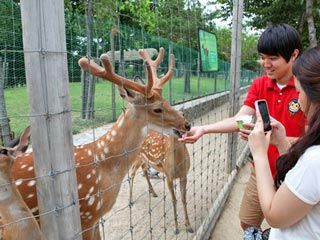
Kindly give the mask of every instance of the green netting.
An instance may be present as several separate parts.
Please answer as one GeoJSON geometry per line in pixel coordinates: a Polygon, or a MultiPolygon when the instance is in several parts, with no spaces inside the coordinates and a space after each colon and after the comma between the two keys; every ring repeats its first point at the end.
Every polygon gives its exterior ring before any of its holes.
{"type": "MultiPolygon", "coordinates": [[[[129,50],[143,48],[155,48],[164,47],[166,52],[167,57],[170,48],[176,58],[176,64],[175,77],[180,78],[185,77],[185,72],[189,71],[192,78],[199,78],[206,82],[208,77],[213,82],[218,80],[225,81],[225,84],[217,83],[208,88],[206,84],[204,89],[196,89],[199,95],[220,91],[227,89],[229,85],[229,70],[230,64],[222,60],[219,60],[219,71],[212,73],[199,73],[198,68],[198,51],[185,45],[177,44],[169,40],[159,36],[151,35],[141,29],[136,29],[120,24],[115,25],[114,21],[106,20],[94,20],[92,52],[91,57],[98,58],[101,54],[110,50],[110,32],[112,27],[116,27],[119,32],[115,37],[115,49],[129,50]]],[[[20,12],[20,5],[10,0],[4,0],[0,2],[1,13],[0,18],[2,24],[0,28],[0,55],[2,64],[5,66],[5,87],[14,87],[26,84],[23,55],[22,32],[20,12]]],[[[65,17],[67,42],[69,77],[70,82],[81,82],[81,71],[77,63],[80,56],[85,56],[87,51],[86,22],[85,16],[72,13],[66,12],[65,17]]],[[[144,69],[141,61],[125,61],[121,66],[122,74],[130,78],[136,75],[143,75],[144,69]]],[[[243,69],[242,71],[241,86],[249,84],[252,77],[257,76],[255,72],[243,69]]],[[[168,58],[165,58],[161,66],[160,73],[165,72],[168,65],[168,58]]],[[[115,68],[118,69],[120,64],[117,62],[115,68]]]]}
{"type": "MultiPolygon", "coordinates": [[[[119,52],[136,50],[142,48],[150,48],[158,51],[161,46],[165,48],[165,56],[158,70],[158,75],[166,73],[168,68],[169,52],[175,54],[176,64],[174,75],[169,83],[164,86],[163,96],[174,104],[229,89],[230,66],[228,62],[219,59],[219,68],[218,72],[204,73],[200,72],[198,60],[197,35],[195,28],[197,23],[196,16],[188,16],[188,21],[181,23],[171,19],[170,29],[160,29],[165,20],[158,15],[154,23],[157,30],[151,34],[146,31],[142,18],[132,18],[132,21],[138,23],[133,27],[122,24],[118,21],[120,14],[114,18],[103,19],[93,18],[92,43],[88,43],[85,15],[65,10],[65,23],[67,47],[68,70],[70,85],[70,96],[72,108],[73,132],[75,133],[92,126],[93,122],[84,121],[81,116],[83,109],[81,105],[87,97],[82,95],[81,70],[78,65],[79,58],[87,55],[87,50],[91,47],[91,53],[89,57],[96,59],[102,54],[111,50],[111,41],[110,34],[113,28],[116,32],[114,38],[114,50],[119,52]]],[[[22,35],[22,26],[20,12],[20,4],[12,0],[1,0],[0,5],[0,65],[1,69],[0,80],[4,82],[6,107],[12,130],[18,133],[27,126],[29,121],[27,117],[28,111],[25,70],[22,35]],[[17,101],[25,104],[17,104],[17,101]]],[[[113,91],[110,83],[98,79],[95,88],[94,104],[95,120],[99,125],[114,121],[125,105],[121,98],[113,91]]],[[[115,71],[119,74],[131,79],[137,75],[145,79],[145,72],[143,62],[136,57],[124,59],[116,56],[115,71]]],[[[248,70],[242,69],[240,82],[242,86],[248,85],[259,73],[248,70]]],[[[182,10],[176,9],[168,9],[169,13],[181,14],[182,10]]],[[[95,8],[101,7],[96,1],[95,8]]],[[[41,49],[37,52],[41,55],[41,49]]]]}

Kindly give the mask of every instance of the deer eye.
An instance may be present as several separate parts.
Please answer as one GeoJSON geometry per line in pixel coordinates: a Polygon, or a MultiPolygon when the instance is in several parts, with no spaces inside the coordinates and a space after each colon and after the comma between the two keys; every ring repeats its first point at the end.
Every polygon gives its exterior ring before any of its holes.
{"type": "Polygon", "coordinates": [[[153,112],[158,113],[162,113],[162,109],[160,108],[158,108],[153,110],[155,111],[153,112]]]}

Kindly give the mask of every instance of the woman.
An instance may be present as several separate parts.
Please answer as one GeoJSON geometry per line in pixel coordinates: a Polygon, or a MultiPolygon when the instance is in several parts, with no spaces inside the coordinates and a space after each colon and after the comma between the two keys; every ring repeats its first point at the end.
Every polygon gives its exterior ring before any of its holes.
{"type": "Polygon", "coordinates": [[[293,66],[293,73],[295,77],[295,85],[299,95],[299,103],[308,120],[308,129],[303,137],[289,148],[289,144],[285,139],[285,130],[282,124],[274,119],[272,119],[272,131],[265,134],[263,130],[263,125],[260,114],[257,111],[257,122],[254,129],[249,136],[249,144],[255,164],[258,192],[262,210],[267,221],[272,228],[269,239],[279,239],[283,240],[302,239],[320,239],[320,48],[316,47],[307,51],[296,60],[293,66]],[[267,148],[270,143],[276,145],[280,153],[285,153],[277,161],[277,174],[274,180],[273,180],[268,162],[267,153],[267,148]]]}

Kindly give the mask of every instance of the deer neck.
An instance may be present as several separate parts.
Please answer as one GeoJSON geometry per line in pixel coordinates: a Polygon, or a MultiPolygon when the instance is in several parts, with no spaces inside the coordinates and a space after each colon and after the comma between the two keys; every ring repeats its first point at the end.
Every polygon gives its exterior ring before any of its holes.
{"type": "Polygon", "coordinates": [[[109,174],[112,173],[113,177],[122,179],[125,175],[138,155],[141,146],[144,140],[147,135],[147,123],[144,117],[141,116],[131,107],[121,114],[117,121],[108,132],[106,135],[102,136],[99,140],[101,142],[105,142],[108,149],[108,152],[106,156],[108,159],[106,161],[102,161],[101,164],[104,165],[103,169],[110,169],[109,174]]]}
{"type": "Polygon", "coordinates": [[[31,212],[29,212],[20,194],[15,185],[15,184],[11,178],[8,181],[8,178],[4,179],[3,177],[3,173],[1,173],[0,176],[0,200],[1,212],[7,212],[6,216],[7,220],[16,220],[23,217],[27,217],[32,216],[31,212]]]}
{"type": "Polygon", "coordinates": [[[3,172],[1,170],[0,175],[0,202],[6,201],[8,198],[9,200],[12,195],[12,193],[11,184],[9,178],[9,174],[7,172],[9,171],[3,172]]]}

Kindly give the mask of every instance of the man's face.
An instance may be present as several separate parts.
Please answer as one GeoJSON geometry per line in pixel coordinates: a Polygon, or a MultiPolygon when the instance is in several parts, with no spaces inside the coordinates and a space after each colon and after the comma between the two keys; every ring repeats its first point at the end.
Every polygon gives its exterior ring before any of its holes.
{"type": "Polygon", "coordinates": [[[260,63],[264,70],[267,76],[272,79],[280,80],[291,73],[291,69],[293,62],[292,57],[287,63],[286,60],[281,56],[276,56],[264,54],[260,53],[260,63]]]}

